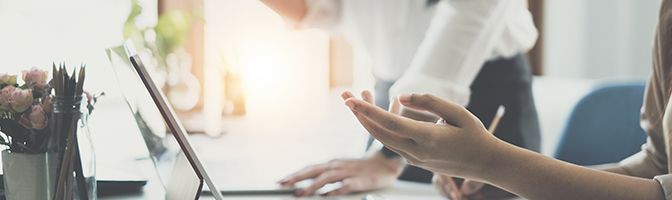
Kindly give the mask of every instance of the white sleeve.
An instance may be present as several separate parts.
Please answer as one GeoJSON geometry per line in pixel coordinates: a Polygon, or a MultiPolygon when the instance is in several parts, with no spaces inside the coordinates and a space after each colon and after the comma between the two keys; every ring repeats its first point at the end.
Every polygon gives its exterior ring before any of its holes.
{"type": "Polygon", "coordinates": [[[340,24],[342,12],[342,0],[305,0],[307,9],[307,12],[303,19],[294,26],[302,29],[311,28],[316,28],[328,30],[335,30],[338,25],[340,24]]]}
{"type": "Polygon", "coordinates": [[[487,59],[492,56],[495,47],[506,27],[508,18],[512,16],[511,12],[516,12],[515,7],[518,0],[452,0],[450,1],[443,1],[437,5],[437,10],[423,41],[420,45],[409,67],[405,72],[390,89],[390,96],[393,97],[401,94],[412,93],[430,93],[466,106],[469,100],[471,84],[487,59]]]}
{"type": "Polygon", "coordinates": [[[664,193],[665,200],[672,200],[672,174],[666,174],[662,175],[659,175],[654,177],[654,181],[655,179],[660,185],[664,193]]]}

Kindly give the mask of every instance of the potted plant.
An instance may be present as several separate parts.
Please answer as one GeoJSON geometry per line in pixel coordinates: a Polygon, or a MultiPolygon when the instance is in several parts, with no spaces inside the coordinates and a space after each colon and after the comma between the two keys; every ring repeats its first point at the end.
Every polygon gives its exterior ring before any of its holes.
{"type": "Polygon", "coordinates": [[[161,12],[155,25],[142,24],[143,13],[146,9],[142,7],[138,0],[131,0],[131,11],[125,22],[123,29],[124,38],[132,40],[139,49],[139,54],[148,54],[147,58],[155,58],[147,62],[155,62],[153,66],[158,68],[148,70],[156,70],[156,79],[160,84],[164,91],[168,99],[176,110],[183,112],[187,112],[196,107],[199,101],[202,88],[201,84],[198,79],[192,72],[192,55],[185,49],[185,45],[188,40],[193,25],[202,21],[202,17],[196,12],[176,9],[161,12]]]}

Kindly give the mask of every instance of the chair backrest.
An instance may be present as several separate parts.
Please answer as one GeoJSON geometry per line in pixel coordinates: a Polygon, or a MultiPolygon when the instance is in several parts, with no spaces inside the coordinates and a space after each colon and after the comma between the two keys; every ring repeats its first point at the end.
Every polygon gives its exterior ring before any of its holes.
{"type": "Polygon", "coordinates": [[[639,125],[640,112],[645,85],[641,82],[602,85],[588,94],[579,101],[571,113],[555,153],[557,159],[581,165],[592,165],[617,162],[639,151],[646,140],[646,135],[639,125]]]}

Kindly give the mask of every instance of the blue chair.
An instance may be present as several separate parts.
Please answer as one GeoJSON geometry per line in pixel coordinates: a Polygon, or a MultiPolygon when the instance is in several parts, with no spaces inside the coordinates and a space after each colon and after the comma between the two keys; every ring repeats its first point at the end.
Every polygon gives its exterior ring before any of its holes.
{"type": "Polygon", "coordinates": [[[580,165],[592,165],[617,162],[639,151],[646,140],[646,135],[639,125],[640,110],[642,103],[645,85],[641,82],[633,83],[610,84],[598,87],[580,100],[571,113],[555,153],[555,158],[580,165]]]}

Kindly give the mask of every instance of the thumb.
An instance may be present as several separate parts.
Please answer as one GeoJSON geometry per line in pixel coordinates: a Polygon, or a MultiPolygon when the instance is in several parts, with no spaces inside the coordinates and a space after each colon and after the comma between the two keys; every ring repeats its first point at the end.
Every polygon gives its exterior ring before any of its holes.
{"type": "Polygon", "coordinates": [[[476,193],[485,186],[485,183],[483,183],[467,179],[467,180],[464,181],[460,189],[461,192],[466,195],[471,195],[476,193]]]}

